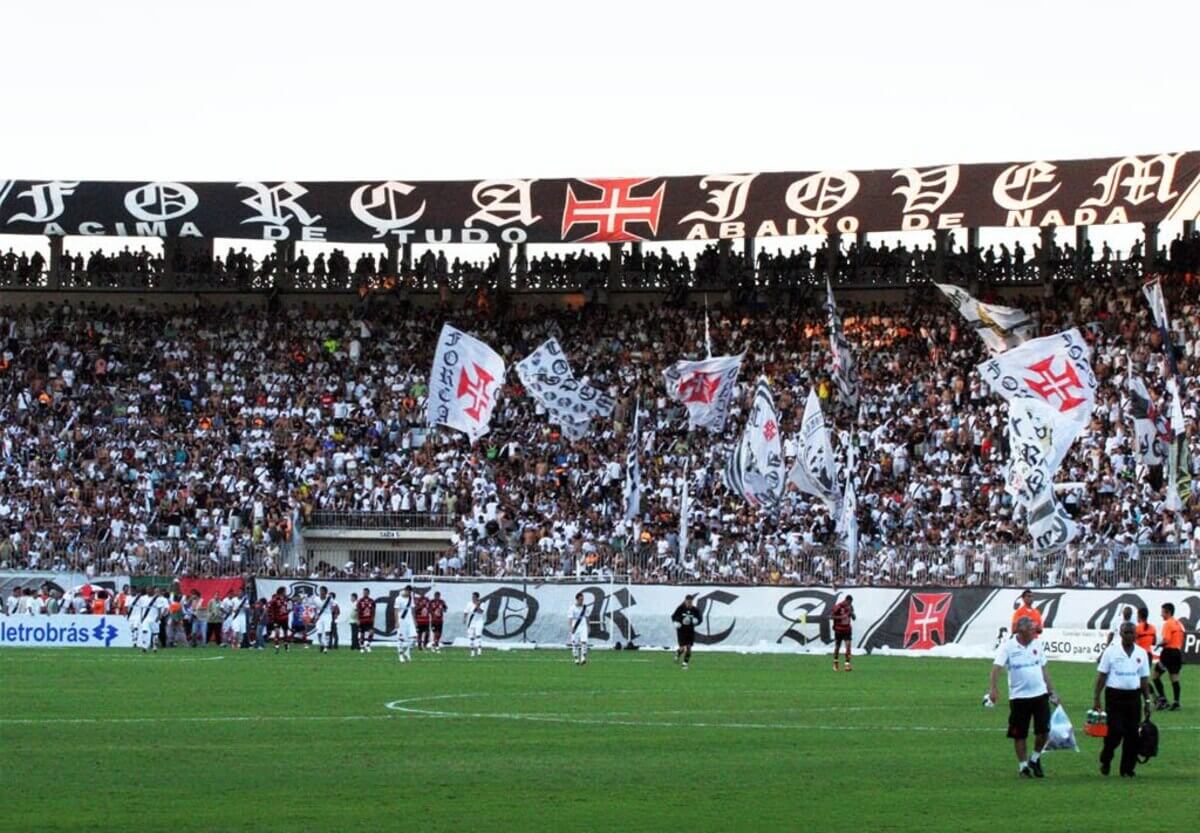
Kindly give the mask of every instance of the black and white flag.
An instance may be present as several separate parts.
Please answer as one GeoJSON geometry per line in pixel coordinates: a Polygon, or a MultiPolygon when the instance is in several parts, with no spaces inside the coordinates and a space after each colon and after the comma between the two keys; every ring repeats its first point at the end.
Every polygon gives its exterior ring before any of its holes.
{"type": "Polygon", "coordinates": [[[725,486],[756,506],[773,506],[781,499],[785,485],[785,471],[778,417],[772,392],[766,377],[760,377],[756,384],[753,403],[740,439],[727,460],[725,475],[725,486]]]}
{"type": "Polygon", "coordinates": [[[827,506],[831,515],[835,517],[840,513],[841,499],[837,489],[836,464],[829,432],[824,419],[819,398],[814,390],[810,389],[798,438],[796,459],[787,477],[801,491],[821,499],[827,506]]]}
{"type": "Polygon", "coordinates": [[[567,439],[575,441],[583,438],[589,431],[591,419],[610,416],[615,405],[611,397],[589,384],[576,380],[565,355],[557,339],[552,336],[516,366],[518,375],[526,391],[547,411],[550,422],[560,424],[567,439]]]}
{"type": "Polygon", "coordinates": [[[859,385],[853,357],[849,343],[845,337],[842,321],[837,309],[831,285],[827,278],[827,293],[826,310],[829,316],[832,357],[835,377],[842,403],[852,408],[857,408],[859,400],[859,385]]]}
{"type": "Polygon", "coordinates": [[[1017,346],[1035,335],[1035,325],[1030,316],[1020,309],[981,302],[962,289],[952,284],[935,284],[955,305],[959,312],[985,343],[991,353],[997,354],[1017,346]]]}
{"type": "Polygon", "coordinates": [[[1024,511],[1035,552],[1045,554],[1061,549],[1078,535],[1078,527],[1057,502],[1052,482],[1058,466],[1052,464],[1056,426],[1063,425],[1052,405],[1025,397],[1009,401],[1008,435],[1011,453],[1006,490],[1024,511]]]}
{"type": "Polygon", "coordinates": [[[634,420],[626,458],[624,489],[625,507],[624,519],[628,521],[636,519],[640,510],[642,491],[639,457],[641,449],[640,434],[641,415],[640,402],[635,411],[634,420]]]}

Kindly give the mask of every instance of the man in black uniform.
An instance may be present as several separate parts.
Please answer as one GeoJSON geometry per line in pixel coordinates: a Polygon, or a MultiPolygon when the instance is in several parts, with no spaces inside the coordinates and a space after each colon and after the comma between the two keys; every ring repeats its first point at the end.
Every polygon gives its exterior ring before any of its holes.
{"type": "Polygon", "coordinates": [[[682,669],[688,669],[695,633],[695,627],[702,622],[702,615],[700,609],[694,605],[694,594],[688,594],[681,605],[677,607],[671,617],[677,631],[677,637],[678,645],[675,656],[676,663],[682,660],[682,669]]]}

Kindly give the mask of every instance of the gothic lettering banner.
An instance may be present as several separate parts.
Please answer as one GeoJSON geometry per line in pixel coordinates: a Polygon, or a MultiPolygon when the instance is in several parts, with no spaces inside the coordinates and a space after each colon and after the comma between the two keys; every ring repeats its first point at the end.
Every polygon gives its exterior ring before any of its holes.
{"type": "Polygon", "coordinates": [[[484,242],[533,243],[706,239],[983,227],[1069,226],[1190,220],[1200,216],[1200,150],[1098,159],[938,165],[858,171],[838,170],[617,178],[335,182],[120,182],[45,180],[0,180],[0,233],[50,235],[105,235],[436,244],[484,242]]]}

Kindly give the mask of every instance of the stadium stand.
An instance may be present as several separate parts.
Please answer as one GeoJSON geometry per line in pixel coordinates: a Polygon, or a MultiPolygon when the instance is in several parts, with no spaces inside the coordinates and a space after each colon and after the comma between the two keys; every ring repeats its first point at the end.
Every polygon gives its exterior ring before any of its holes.
{"type": "MultiPolygon", "coordinates": [[[[629,575],[644,581],[803,583],[1023,583],[1095,586],[1200,583],[1200,524],[1165,511],[1162,470],[1138,465],[1118,385],[1102,385],[1091,429],[1071,450],[1059,480],[1088,484],[1062,498],[1084,532],[1065,552],[1046,562],[1034,558],[1004,488],[1005,410],[973,370],[987,352],[930,284],[931,252],[853,244],[837,257],[835,285],[907,286],[906,300],[856,302],[850,292],[839,299],[862,377],[864,400],[856,414],[839,407],[830,374],[826,320],[813,291],[827,268],[828,251],[758,254],[753,270],[741,256],[711,246],[692,263],[666,252],[626,255],[624,285],[680,289],[676,304],[609,306],[593,296],[581,310],[531,308],[514,292],[505,304],[480,303],[473,289],[489,271],[426,252],[406,279],[413,288],[454,290],[440,315],[429,315],[391,292],[366,305],[212,304],[147,307],[47,295],[41,303],[0,306],[2,450],[0,470],[0,567],[127,573],[280,573],[286,567],[312,576],[385,576],[395,568],[376,563],[313,563],[292,548],[295,532],[326,512],[454,527],[457,547],[426,566],[438,572],[493,576],[629,575]],[[790,490],[778,514],[763,521],[721,487],[719,473],[758,373],[772,378],[786,436],[795,433],[810,384],[816,386],[837,428],[856,435],[862,550],[852,572],[823,505],[790,490]],[[618,399],[613,418],[579,443],[567,443],[511,378],[490,432],[477,447],[424,427],[423,397],[436,334],[444,320],[476,334],[516,361],[552,334],[561,339],[577,372],[618,399]],[[702,289],[726,290],[727,305],[711,311],[712,337],[719,350],[748,349],[738,401],[724,436],[688,435],[681,407],[664,397],[661,370],[676,359],[704,355],[702,289]],[[637,397],[651,416],[642,463],[647,493],[638,527],[621,521],[621,484],[628,429],[637,397]],[[689,459],[693,513],[688,553],[677,557],[678,503],[684,457],[689,459]]],[[[1158,346],[1140,290],[1142,256],[1055,249],[1052,281],[1039,283],[1023,250],[956,251],[947,277],[974,285],[1009,286],[1004,300],[1031,313],[1042,335],[1076,325],[1088,334],[1098,377],[1119,384],[1129,357],[1154,389],[1159,374],[1143,372],[1158,346]]],[[[1200,323],[1196,277],[1200,237],[1178,239],[1161,252],[1186,390],[1185,415],[1193,425],[1199,412],[1200,323]]],[[[64,287],[149,287],[163,268],[161,257],[127,250],[116,256],[70,254],[64,287]]],[[[518,262],[516,287],[578,288],[607,273],[608,263],[582,255],[518,262]]],[[[379,283],[373,259],[335,255],[310,262],[302,255],[287,267],[331,287],[379,283]]],[[[276,268],[234,250],[205,268],[205,288],[259,286],[276,268]]],[[[6,286],[39,286],[45,263],[9,252],[0,261],[6,286]]]]}

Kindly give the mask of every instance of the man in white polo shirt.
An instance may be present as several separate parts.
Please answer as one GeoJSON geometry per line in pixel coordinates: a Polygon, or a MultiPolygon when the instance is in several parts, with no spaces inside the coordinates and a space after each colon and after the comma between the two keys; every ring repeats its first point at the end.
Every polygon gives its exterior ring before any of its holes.
{"type": "Polygon", "coordinates": [[[992,702],[998,701],[997,677],[1001,668],[1007,668],[1010,706],[1008,737],[1013,738],[1021,778],[1045,777],[1039,759],[1048,739],[1050,723],[1050,702],[1058,702],[1046,666],[1046,658],[1040,639],[1036,637],[1034,620],[1026,615],[1017,620],[1014,637],[1001,642],[991,671],[989,695],[992,702]],[[1033,753],[1027,757],[1027,740],[1031,718],[1034,724],[1035,746],[1033,753]]]}
{"type": "Polygon", "coordinates": [[[1117,747],[1122,746],[1119,772],[1122,777],[1134,777],[1139,747],[1139,701],[1143,702],[1146,718],[1150,715],[1152,701],[1149,682],[1150,670],[1150,659],[1146,651],[1135,643],[1136,626],[1127,620],[1120,627],[1120,641],[1107,647],[1101,657],[1094,689],[1094,710],[1101,711],[1101,692],[1104,692],[1105,710],[1107,714],[1107,733],[1100,756],[1100,772],[1107,777],[1117,747]]]}

